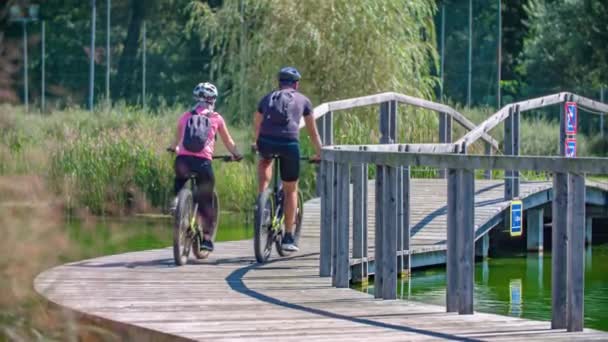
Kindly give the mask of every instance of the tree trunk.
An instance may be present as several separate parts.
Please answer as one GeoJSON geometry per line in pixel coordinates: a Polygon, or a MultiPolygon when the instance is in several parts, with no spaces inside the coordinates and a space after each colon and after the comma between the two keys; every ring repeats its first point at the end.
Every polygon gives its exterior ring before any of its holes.
{"type": "Polygon", "coordinates": [[[121,56],[119,60],[118,71],[115,83],[115,88],[119,91],[112,93],[122,98],[128,98],[129,95],[133,94],[137,67],[137,53],[140,47],[140,36],[146,8],[145,2],[140,0],[130,0],[130,14],[129,25],[127,35],[123,43],[124,48],[121,56]]]}

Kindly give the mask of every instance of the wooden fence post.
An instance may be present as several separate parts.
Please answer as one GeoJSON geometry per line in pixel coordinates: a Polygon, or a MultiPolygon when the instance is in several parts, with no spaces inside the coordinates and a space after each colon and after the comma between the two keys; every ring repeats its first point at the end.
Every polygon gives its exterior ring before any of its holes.
{"type": "Polygon", "coordinates": [[[396,137],[397,133],[397,108],[398,104],[395,100],[389,102],[389,128],[388,132],[389,134],[390,143],[396,143],[397,141],[396,137]]]}
{"type": "Polygon", "coordinates": [[[366,204],[367,200],[367,164],[352,164],[353,188],[353,208],[352,212],[353,218],[353,230],[352,245],[353,243],[352,255],[353,259],[360,259],[360,263],[352,269],[352,281],[355,283],[367,283],[367,278],[368,274],[367,269],[367,208],[366,204]]]}
{"type": "MultiPolygon", "coordinates": [[[[520,112],[519,105],[516,105],[514,110],[512,114],[512,125],[513,123],[512,132],[512,155],[516,156],[520,156],[520,112]]],[[[520,183],[519,170],[513,170],[511,174],[513,178],[512,185],[512,198],[517,198],[520,194],[520,183]]]]}
{"type": "Polygon", "coordinates": [[[384,182],[385,182],[382,201],[383,201],[383,229],[382,246],[382,273],[383,271],[382,296],[383,299],[396,299],[397,293],[397,279],[398,281],[397,271],[397,195],[398,190],[397,185],[398,168],[391,166],[385,166],[384,182]]]}
{"type": "MultiPolygon", "coordinates": [[[[503,153],[508,156],[513,154],[513,109],[509,107],[509,115],[504,121],[504,130],[503,153]]],[[[504,170],[504,200],[513,200],[513,170],[504,170]]]]}
{"type": "Polygon", "coordinates": [[[527,223],[527,230],[526,234],[527,246],[527,252],[536,252],[543,253],[543,244],[544,246],[543,230],[544,224],[543,219],[544,211],[542,207],[538,208],[529,209],[526,211],[527,223]]]}
{"type": "MultiPolygon", "coordinates": [[[[486,142],[484,145],[484,154],[488,156],[491,156],[492,154],[492,146],[491,144],[486,142]]],[[[484,171],[484,178],[487,179],[492,179],[492,170],[490,169],[488,169],[484,171]]]]}
{"type": "Polygon", "coordinates": [[[320,242],[319,277],[327,277],[331,276],[332,248],[332,205],[332,195],[333,197],[332,189],[333,163],[326,161],[322,161],[320,168],[322,189],[321,198],[321,221],[320,242]]]}
{"type": "Polygon", "coordinates": [[[337,227],[336,232],[337,242],[336,277],[335,286],[339,288],[349,288],[349,256],[350,252],[349,247],[349,217],[350,195],[349,187],[350,183],[350,168],[349,164],[343,163],[338,163],[336,170],[338,177],[338,183],[337,194],[338,198],[337,205],[337,227]]]}
{"type": "Polygon", "coordinates": [[[409,166],[403,166],[400,168],[401,186],[400,185],[401,193],[401,198],[399,211],[401,211],[399,227],[400,231],[399,238],[401,256],[398,260],[399,263],[398,268],[403,275],[409,275],[411,268],[410,237],[410,170],[409,166]]]}
{"type": "Polygon", "coordinates": [[[447,169],[448,176],[447,183],[447,209],[447,246],[446,257],[447,277],[446,300],[446,312],[454,312],[458,311],[458,304],[459,300],[458,285],[459,280],[458,271],[458,240],[457,238],[458,232],[457,209],[459,197],[459,183],[458,170],[454,169],[447,169]]]}
{"type": "Polygon", "coordinates": [[[567,174],[561,173],[554,173],[553,180],[552,222],[552,279],[551,283],[552,289],[552,314],[551,329],[562,329],[566,328],[566,304],[567,274],[567,244],[568,236],[567,229],[568,179],[567,174]]]}
{"type": "Polygon", "coordinates": [[[457,237],[458,241],[459,272],[459,279],[458,283],[459,287],[459,308],[458,310],[459,314],[473,314],[474,266],[474,174],[474,170],[459,170],[459,187],[457,212],[458,226],[458,233],[457,237]]]}
{"type": "Polygon", "coordinates": [[[389,102],[384,102],[380,104],[380,112],[379,125],[381,137],[380,138],[380,144],[386,144],[390,143],[390,106],[389,102]]]}
{"type": "Polygon", "coordinates": [[[384,210],[382,201],[384,196],[384,167],[381,165],[376,165],[375,196],[375,230],[374,247],[375,245],[374,255],[375,263],[374,261],[375,269],[374,278],[375,298],[383,298],[382,294],[384,277],[382,265],[382,254],[383,226],[384,210]]]}
{"type": "Polygon", "coordinates": [[[566,312],[567,322],[567,331],[571,332],[576,331],[582,331],[584,324],[584,298],[585,236],[585,180],[583,174],[569,174],[568,189],[568,208],[567,213],[568,241],[567,272],[568,276],[567,293],[567,308],[566,312]]]}
{"type": "Polygon", "coordinates": [[[332,219],[331,228],[331,245],[332,243],[331,252],[331,263],[332,285],[336,287],[336,270],[338,254],[337,245],[338,243],[337,234],[338,208],[338,200],[339,192],[338,186],[341,176],[338,172],[338,163],[333,162],[332,165],[331,190],[332,194],[331,199],[331,221],[332,219]]]}
{"type": "MultiPolygon", "coordinates": [[[[446,113],[439,113],[439,139],[440,143],[451,143],[452,141],[451,130],[451,126],[452,120],[451,116],[446,113]]],[[[439,169],[439,178],[443,179],[446,178],[446,169],[439,169]]]]}

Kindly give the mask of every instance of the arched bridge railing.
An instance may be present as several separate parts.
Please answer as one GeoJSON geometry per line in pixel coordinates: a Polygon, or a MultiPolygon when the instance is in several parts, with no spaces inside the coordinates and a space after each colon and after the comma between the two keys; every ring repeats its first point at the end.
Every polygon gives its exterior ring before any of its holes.
{"type": "MultiPolygon", "coordinates": [[[[560,105],[560,124],[559,155],[566,156],[566,151],[565,146],[567,137],[564,116],[564,108],[566,102],[574,102],[581,108],[598,113],[608,113],[608,104],[596,101],[574,94],[567,92],[559,93],[514,103],[505,106],[455,142],[459,153],[466,153],[467,147],[487,134],[500,123],[504,122],[504,130],[503,155],[520,155],[520,147],[522,143],[520,137],[520,114],[524,112],[551,106],[556,105],[560,105]]],[[[517,170],[505,169],[505,199],[509,200],[519,196],[519,190],[520,186],[519,173],[517,170]]]]}
{"type": "Polygon", "coordinates": [[[410,180],[408,170],[410,166],[427,166],[448,169],[447,216],[447,311],[457,311],[461,314],[473,314],[475,185],[474,176],[476,169],[502,169],[540,171],[551,171],[554,176],[552,251],[552,328],[566,328],[570,331],[582,331],[583,325],[585,218],[585,174],[608,174],[608,158],[582,158],[468,155],[459,153],[438,153],[404,152],[412,149],[411,145],[387,144],[389,145],[333,146],[323,148],[320,181],[322,188],[321,198],[320,277],[332,276],[333,286],[348,287],[351,255],[349,251],[349,206],[353,202],[352,219],[353,238],[352,247],[352,258],[366,258],[367,248],[366,222],[367,218],[367,199],[364,172],[370,164],[376,166],[375,209],[375,294],[376,298],[395,299],[397,294],[397,276],[404,266],[409,264],[410,252],[410,180]],[[350,190],[351,174],[353,182],[352,199],[350,190]]]}

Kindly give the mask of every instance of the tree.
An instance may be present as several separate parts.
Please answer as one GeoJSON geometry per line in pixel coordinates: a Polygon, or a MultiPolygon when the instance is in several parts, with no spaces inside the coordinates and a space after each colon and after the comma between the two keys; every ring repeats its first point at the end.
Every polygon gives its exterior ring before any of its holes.
{"type": "Polygon", "coordinates": [[[533,96],[566,90],[592,97],[597,98],[600,87],[608,84],[608,16],[608,2],[604,1],[536,0],[531,0],[525,8],[529,19],[528,23],[529,31],[525,40],[519,71],[528,85],[526,92],[528,96],[533,96]]]}
{"type": "Polygon", "coordinates": [[[277,0],[229,0],[217,9],[211,9],[207,3],[196,1],[190,3],[191,20],[188,25],[202,37],[201,45],[210,47],[214,57],[211,65],[212,81],[219,85],[226,113],[239,113],[234,117],[238,121],[249,120],[257,99],[276,85],[276,74],[280,67],[287,65],[297,66],[303,75],[302,87],[315,103],[385,91],[395,91],[432,99],[436,79],[430,75],[430,67],[436,59],[433,17],[436,8],[433,0],[386,0],[372,1],[332,0],[287,1],[277,0]]]}

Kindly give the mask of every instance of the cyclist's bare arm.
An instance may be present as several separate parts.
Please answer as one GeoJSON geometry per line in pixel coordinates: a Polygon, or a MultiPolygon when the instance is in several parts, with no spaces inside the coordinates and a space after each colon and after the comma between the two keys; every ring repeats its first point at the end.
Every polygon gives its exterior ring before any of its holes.
{"type": "Polygon", "coordinates": [[[315,148],[316,155],[311,158],[312,160],[316,160],[320,159],[321,149],[322,144],[319,135],[315,122],[314,115],[312,114],[304,116],[305,125],[307,129],[312,142],[315,148]]]}
{"type": "Polygon", "coordinates": [[[263,116],[261,112],[256,111],[254,114],[254,133],[252,145],[253,148],[256,149],[256,146],[257,140],[259,136],[260,127],[262,122],[263,116]]]}
{"type": "Polygon", "coordinates": [[[237,159],[242,157],[238,150],[236,146],[236,144],[232,138],[225,124],[223,125],[222,125],[218,128],[218,132],[223,143],[226,147],[231,153],[237,159]]]}
{"type": "Polygon", "coordinates": [[[178,126],[176,132],[174,143],[170,146],[171,149],[177,152],[177,148],[181,139],[181,133],[183,130],[181,126],[181,125],[178,124],[178,126]]]}

